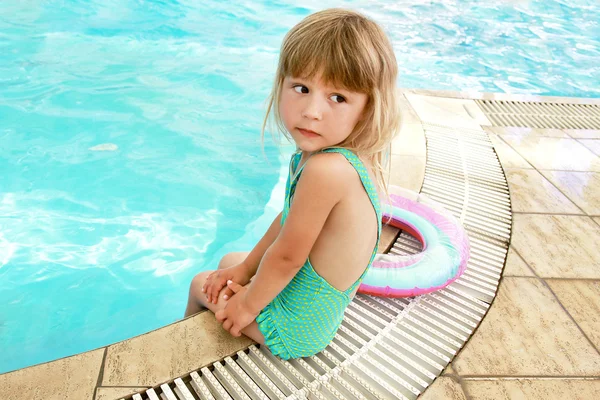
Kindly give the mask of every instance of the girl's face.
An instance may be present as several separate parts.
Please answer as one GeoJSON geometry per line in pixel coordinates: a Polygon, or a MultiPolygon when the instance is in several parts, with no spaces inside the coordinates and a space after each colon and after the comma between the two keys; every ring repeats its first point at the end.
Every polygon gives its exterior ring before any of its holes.
{"type": "Polygon", "coordinates": [[[347,138],[361,119],[368,98],[366,94],[335,88],[324,83],[319,79],[303,79],[291,77],[285,77],[281,91],[279,109],[279,113],[285,126],[300,150],[310,153],[339,144],[347,138]]]}

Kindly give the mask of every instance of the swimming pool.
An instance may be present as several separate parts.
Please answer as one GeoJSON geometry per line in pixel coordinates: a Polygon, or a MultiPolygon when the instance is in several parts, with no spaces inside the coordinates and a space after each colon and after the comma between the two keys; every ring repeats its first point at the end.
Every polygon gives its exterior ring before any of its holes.
{"type": "Polygon", "coordinates": [[[0,275],[0,373],[90,349],[140,334],[182,318],[190,278],[197,272],[213,267],[226,251],[249,249],[264,231],[282,203],[281,177],[286,173],[285,156],[267,138],[263,157],[259,135],[264,100],[270,87],[280,41],[287,30],[308,13],[326,7],[341,5],[361,10],[381,22],[391,36],[400,66],[399,86],[410,87],[592,97],[600,97],[600,67],[593,61],[600,59],[600,8],[590,1],[509,1],[494,6],[482,1],[306,2],[258,2],[126,1],[82,2],[71,0],[0,4],[0,275]]]}

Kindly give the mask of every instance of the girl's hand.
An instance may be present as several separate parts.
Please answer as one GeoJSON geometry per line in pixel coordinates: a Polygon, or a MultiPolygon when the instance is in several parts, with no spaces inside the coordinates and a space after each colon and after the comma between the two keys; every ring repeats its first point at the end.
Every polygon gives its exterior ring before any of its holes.
{"type": "MultiPolygon", "coordinates": [[[[208,302],[216,305],[220,291],[226,286],[226,282],[230,280],[244,286],[249,283],[251,276],[249,276],[248,268],[242,263],[225,269],[216,270],[208,276],[202,290],[205,294],[208,302]]],[[[226,300],[232,296],[234,292],[228,288],[224,292],[224,299],[226,300]]]]}
{"type": "Polygon", "coordinates": [[[234,295],[230,299],[224,308],[216,313],[215,316],[218,321],[222,323],[224,329],[230,332],[230,334],[236,337],[241,336],[241,331],[255,320],[259,313],[249,310],[245,301],[246,288],[232,281],[228,281],[227,284],[229,289],[233,291],[234,295]]]}

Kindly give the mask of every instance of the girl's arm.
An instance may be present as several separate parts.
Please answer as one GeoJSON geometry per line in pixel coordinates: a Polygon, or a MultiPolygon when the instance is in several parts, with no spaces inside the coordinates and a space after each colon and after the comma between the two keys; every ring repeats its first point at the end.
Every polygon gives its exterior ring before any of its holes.
{"type": "Polygon", "coordinates": [[[305,263],[330,213],[334,207],[348,192],[349,182],[357,178],[356,172],[342,155],[329,153],[313,155],[306,165],[296,188],[292,205],[285,222],[279,234],[262,258],[256,275],[245,294],[245,301],[248,311],[257,314],[281,292],[305,263]]]}
{"type": "Polygon", "coordinates": [[[281,221],[282,213],[280,212],[276,218],[275,218],[267,231],[246,258],[243,263],[249,271],[250,276],[254,276],[267,250],[273,243],[279,234],[281,229],[281,221]]]}

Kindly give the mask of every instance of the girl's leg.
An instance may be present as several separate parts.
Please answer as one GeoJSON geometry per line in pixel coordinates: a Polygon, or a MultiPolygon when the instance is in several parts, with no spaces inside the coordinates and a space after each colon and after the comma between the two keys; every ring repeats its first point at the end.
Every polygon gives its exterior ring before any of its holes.
{"type": "MultiPolygon", "coordinates": [[[[202,290],[202,288],[206,279],[213,271],[207,271],[197,274],[192,280],[190,287],[187,305],[184,317],[187,317],[208,308],[206,304],[206,297],[202,290]]],[[[233,252],[225,255],[221,260],[218,266],[218,269],[224,269],[235,265],[245,260],[249,252],[233,252]]]]}

